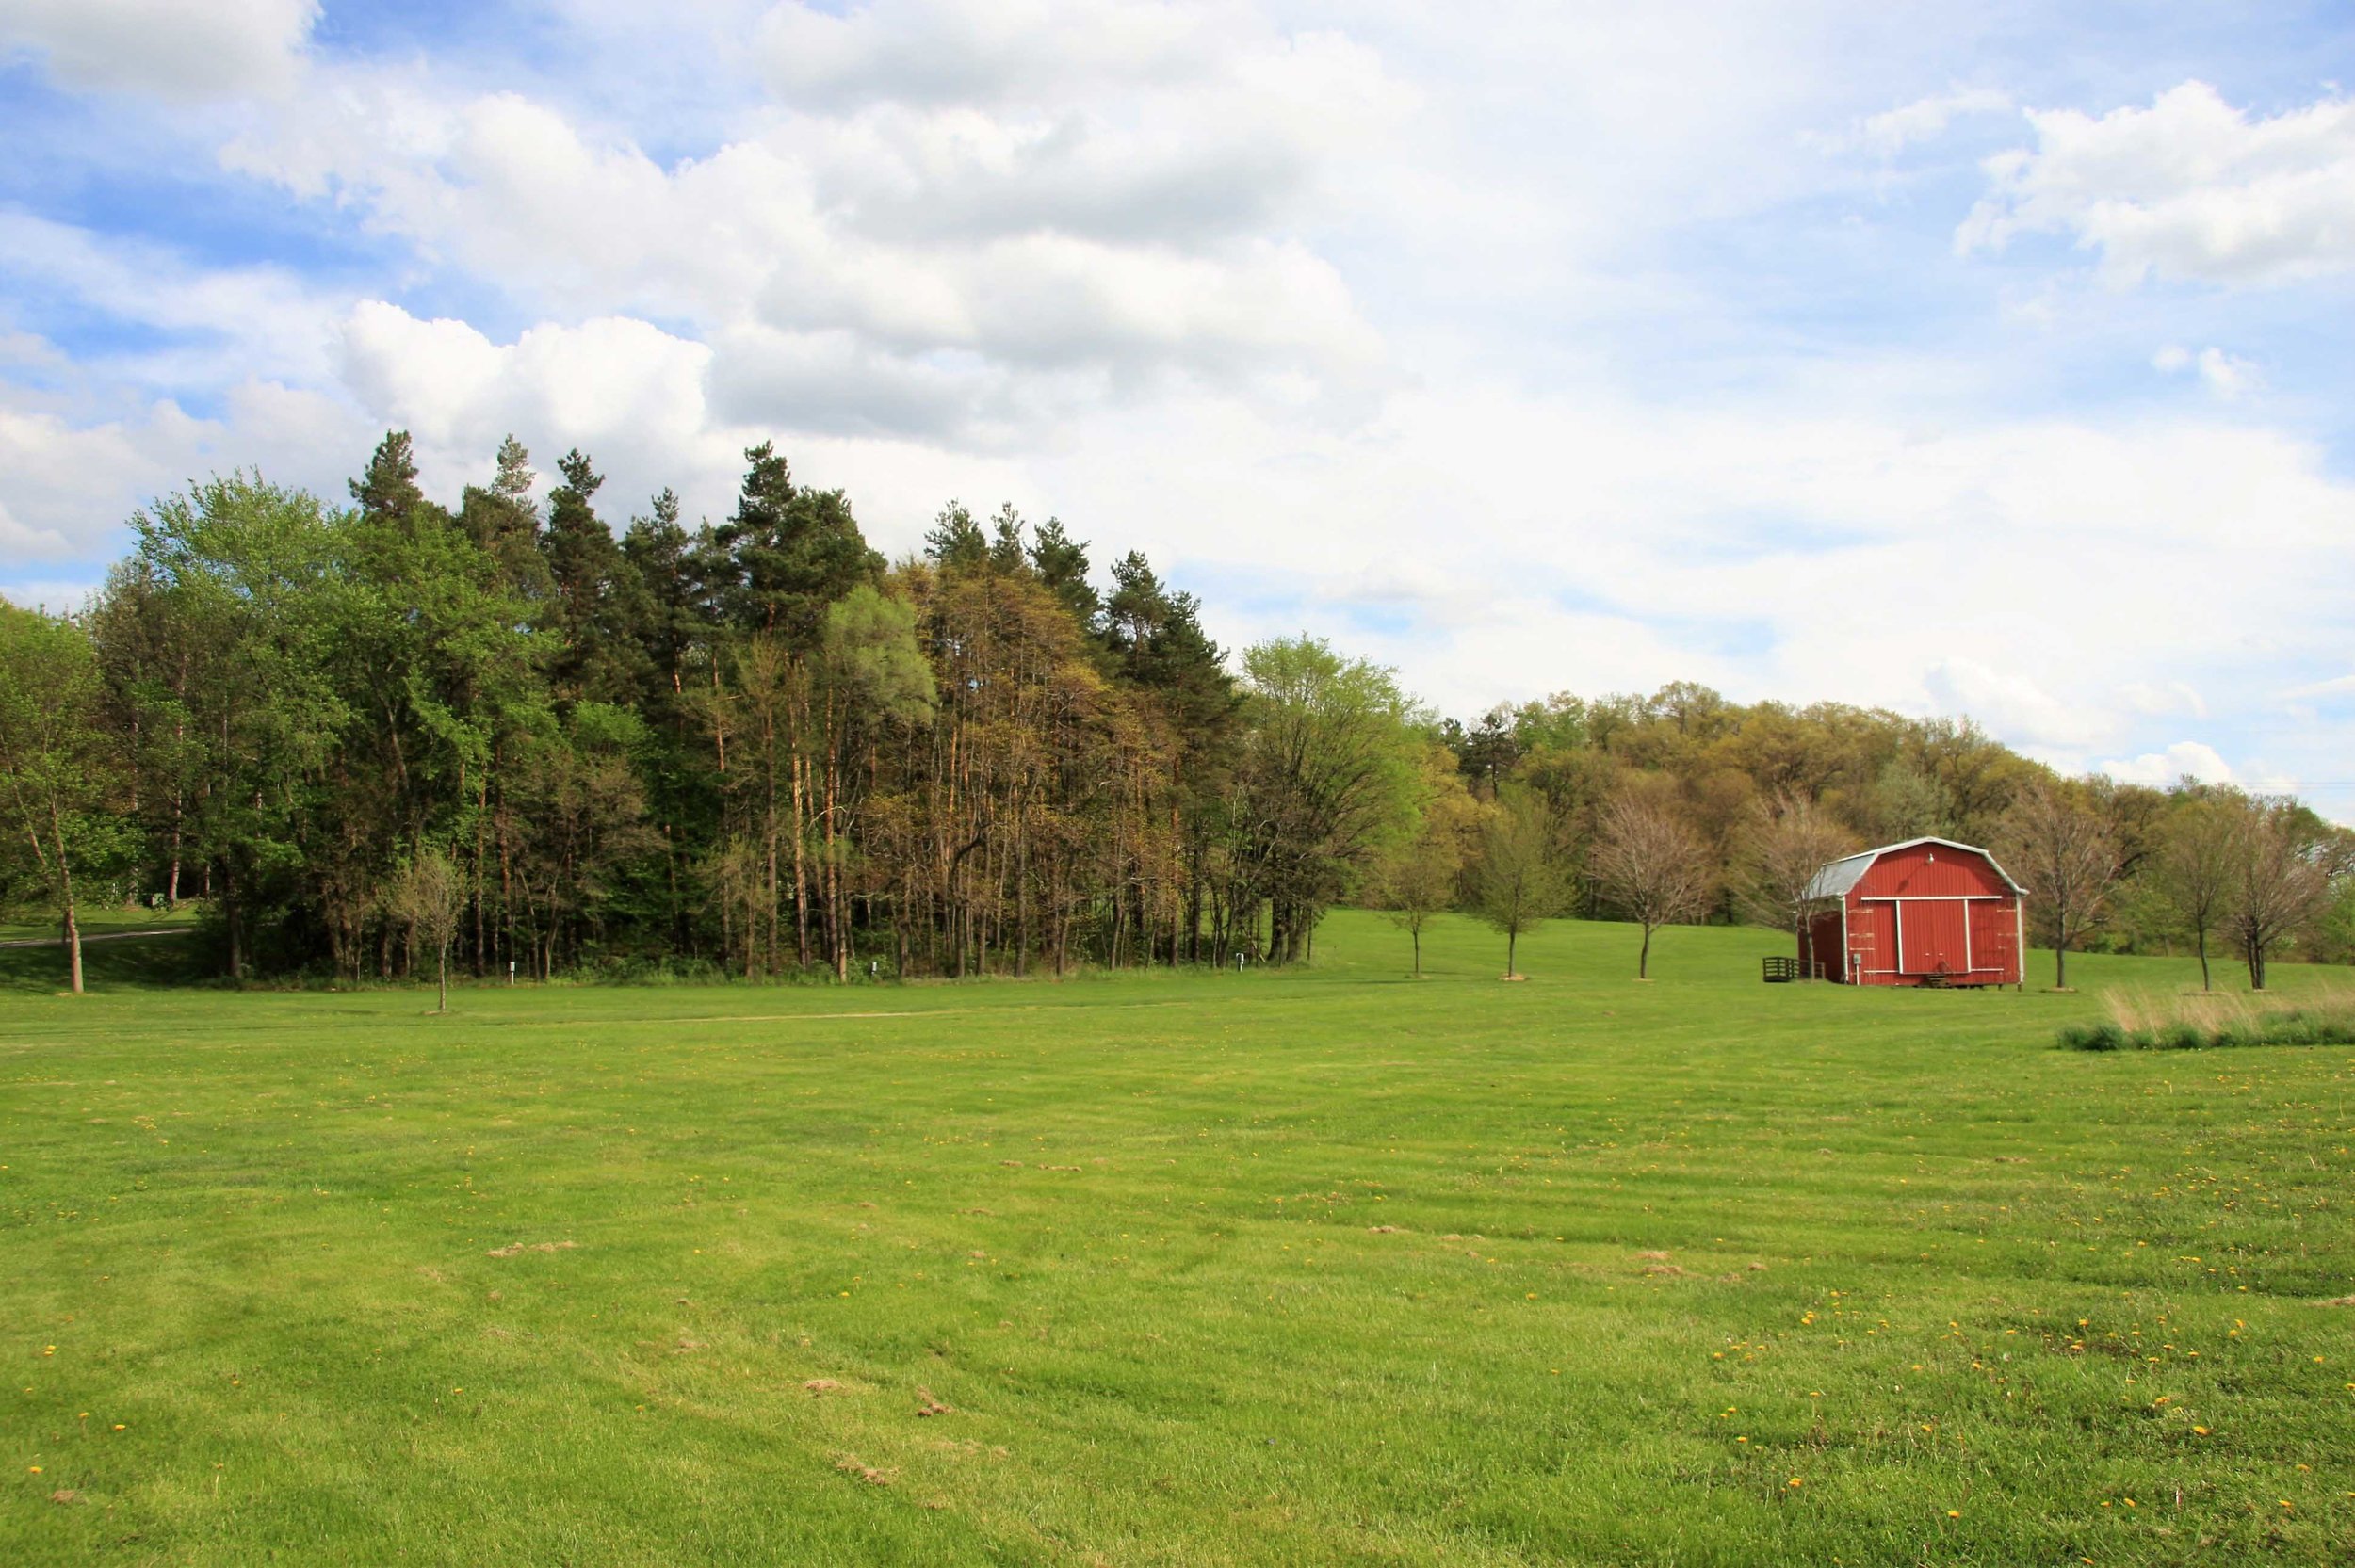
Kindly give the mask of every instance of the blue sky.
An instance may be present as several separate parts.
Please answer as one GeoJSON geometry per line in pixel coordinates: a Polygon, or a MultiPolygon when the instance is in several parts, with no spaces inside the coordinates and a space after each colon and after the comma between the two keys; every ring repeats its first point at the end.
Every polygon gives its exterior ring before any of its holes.
{"type": "Polygon", "coordinates": [[[1389,662],[1442,708],[1700,679],[1731,694],[1964,713],[2056,765],[2161,782],[2182,771],[2305,791],[2335,816],[2355,818],[2355,418],[2354,21],[2343,7],[1858,3],[1415,6],[1047,0],[754,3],[357,6],[300,0],[0,0],[0,592],[62,605],[98,581],[146,498],[232,465],[335,493],[386,427],[414,431],[429,486],[453,496],[512,429],[547,468],[574,444],[598,460],[617,520],[668,483],[694,515],[725,511],[745,445],[774,437],[807,480],[848,487],[878,542],[905,551],[947,499],[1061,517],[1105,554],[1140,546],[1204,598],[1227,640],[1307,628],[1389,662]]]}

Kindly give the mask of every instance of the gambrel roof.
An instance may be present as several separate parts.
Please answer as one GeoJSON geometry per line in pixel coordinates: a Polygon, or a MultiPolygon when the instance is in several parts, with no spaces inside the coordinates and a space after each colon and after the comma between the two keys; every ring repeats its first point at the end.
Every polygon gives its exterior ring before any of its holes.
{"type": "Polygon", "coordinates": [[[1812,877],[1802,897],[1809,899],[1843,897],[1880,856],[1924,845],[1935,845],[1982,856],[2016,895],[2025,897],[2028,891],[2015,881],[1986,849],[1935,836],[1927,835],[1876,848],[1827,863],[1812,877]]]}

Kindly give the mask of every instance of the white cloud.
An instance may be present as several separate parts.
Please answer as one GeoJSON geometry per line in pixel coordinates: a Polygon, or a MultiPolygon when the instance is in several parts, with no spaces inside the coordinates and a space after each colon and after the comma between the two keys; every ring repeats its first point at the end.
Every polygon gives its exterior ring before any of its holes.
{"type": "Polygon", "coordinates": [[[77,419],[41,406],[0,382],[0,556],[13,563],[81,561],[120,547],[122,524],[159,493],[213,473],[252,466],[276,480],[313,488],[335,499],[365,432],[346,405],[330,396],[261,380],[228,388],[219,418],[195,418],[169,398],[111,417],[77,419]]]}
{"type": "Polygon", "coordinates": [[[73,87],[142,92],[176,101],[284,92],[294,84],[309,32],[319,13],[318,0],[0,0],[0,46],[38,54],[55,77],[73,87]]]}
{"type": "Polygon", "coordinates": [[[354,308],[341,329],[344,382],[379,428],[408,428],[420,448],[420,471],[430,490],[452,499],[461,484],[484,477],[498,442],[509,433],[522,434],[544,471],[566,447],[585,448],[615,482],[614,494],[633,499],[668,482],[705,500],[714,498],[745,440],[710,420],[704,390],[712,349],[636,319],[604,316],[574,326],[544,324],[523,331],[512,344],[497,345],[463,320],[416,318],[391,303],[365,300],[354,308]]]}
{"type": "Polygon", "coordinates": [[[1939,138],[1959,118],[2008,114],[2016,107],[2009,93],[1991,88],[1954,89],[1862,119],[1853,138],[1854,144],[1885,157],[1892,157],[1911,146],[1939,138]]]}
{"type": "Polygon", "coordinates": [[[2118,698],[2129,712],[2143,717],[2167,717],[2181,713],[2205,719],[2209,713],[2208,705],[2198,690],[2186,682],[2151,683],[2135,681],[2119,687],[2118,698]]]}
{"type": "Polygon", "coordinates": [[[24,608],[43,610],[53,615],[78,612],[100,591],[104,585],[98,581],[29,580],[0,585],[0,597],[24,608]]]}
{"type": "Polygon", "coordinates": [[[2075,110],[2028,111],[2037,144],[1987,161],[1990,190],[1957,232],[1957,251],[2000,250],[2022,233],[2070,234],[2080,249],[2101,252],[2103,276],[2124,286],[2150,277],[2235,284],[2281,283],[2355,269],[2355,102],[2335,96],[2277,117],[2252,119],[2202,82],[2189,81],[2159,95],[2149,108],[2118,108],[2097,119],[2075,110]]]}
{"type": "Polygon", "coordinates": [[[2234,770],[2214,748],[2202,742],[2179,741],[2160,751],[2123,760],[2109,760],[2099,763],[2099,770],[2120,782],[2155,786],[2168,786],[2186,777],[2211,784],[2236,783],[2234,770]]]}
{"type": "Polygon", "coordinates": [[[886,98],[917,104],[987,104],[1061,96],[1108,80],[1146,86],[1211,70],[1225,51],[1220,34],[1259,24],[1250,8],[1237,5],[1185,6],[1122,0],[1001,0],[986,6],[957,5],[947,0],[880,0],[839,14],[790,0],[771,9],[759,27],[755,48],[771,83],[790,104],[845,107],[886,98]]]}
{"type": "Polygon", "coordinates": [[[1924,673],[1924,684],[1933,703],[1940,711],[1971,716],[1993,731],[2022,743],[2047,748],[2075,749],[2110,731],[2115,723],[2099,709],[2061,700],[2026,674],[1993,668],[1974,657],[1957,655],[1941,659],[1924,673]]]}
{"type": "MultiPolygon", "coordinates": [[[[258,120],[223,151],[228,168],[358,208],[368,223],[497,284],[532,315],[567,319],[625,314],[689,322],[711,339],[820,348],[821,364],[847,360],[923,395],[870,398],[863,419],[905,408],[919,433],[1009,417],[1005,374],[1047,372],[1024,405],[1044,415],[1059,376],[1091,398],[1133,392],[1168,374],[1230,380],[1291,375],[1348,386],[1373,375],[1384,352],[1337,268],[1292,229],[1328,155],[1373,146],[1403,101],[1373,55],[1345,40],[1240,25],[1242,12],[1155,15],[1200,46],[1135,78],[1121,53],[1066,46],[1054,72],[1074,96],[1048,107],[866,86],[820,105],[771,115],[703,155],[662,166],[628,139],[517,91],[451,98],[412,70],[324,71],[301,99],[258,120]],[[975,401],[948,410],[961,388],[975,401]]],[[[766,365],[723,378],[737,403],[798,378],[766,365]]],[[[784,28],[872,30],[873,12],[835,19],[786,7],[784,28]]],[[[1035,15],[975,11],[984,31],[1060,18],[1053,7],[1035,15]]],[[[870,67],[846,57],[830,70],[851,84],[870,67]]]]}
{"type": "Polygon", "coordinates": [[[2195,370],[2202,382],[2216,395],[2229,400],[2264,388],[2264,374],[2254,363],[2230,354],[2217,347],[2206,348],[2196,354],[2179,345],[2168,345],[2154,354],[2152,363],[2155,369],[2170,374],[2195,370]]]}
{"type": "MultiPolygon", "coordinates": [[[[1974,327],[1945,269],[1911,266],[1950,222],[1886,201],[1832,234],[1825,208],[1866,178],[1792,152],[1823,124],[1884,155],[1998,128],[2005,94],[1950,84],[1973,21],[1834,0],[1668,0],[1644,8],[1501,1],[1475,25],[1417,7],[1356,7],[1341,37],[1245,0],[877,0],[846,8],[714,4],[654,13],[612,0],[561,0],[544,14],[561,66],[471,56],[472,39],[398,62],[292,42],[293,87],[268,104],[157,119],[244,175],[295,198],[347,272],[203,267],[121,236],[0,218],[9,275],[116,328],[65,368],[39,338],[0,336],[5,374],[46,393],[0,398],[0,552],[70,580],[144,495],[237,461],[337,496],[381,428],[410,427],[434,495],[484,477],[499,436],[520,434],[544,468],[575,443],[598,461],[609,518],[673,484],[693,516],[727,510],[748,443],[776,436],[805,481],[847,487],[882,548],[907,550],[946,498],[1061,515],[1103,555],[1136,545],[1193,587],[1226,639],[1312,627],[1385,660],[1453,712],[1567,686],[1591,692],[1697,676],[1734,694],[1963,709],[2070,766],[2149,752],[2190,727],[2238,757],[2264,695],[2342,659],[2355,491],[2328,462],[2331,432],[2261,428],[2314,406],[2303,396],[2149,415],[2146,382],[2115,403],[2059,356],[2111,319],[2099,364],[2181,333],[2155,364],[2228,396],[2303,365],[2220,295],[2210,316],[2118,325],[2135,299],[2073,296],[2020,344],[2025,311],[1974,327]]],[[[2329,251],[2257,244],[2266,213],[2328,239],[2337,102],[2267,121],[2178,94],[2103,119],[2040,114],[1982,205],[1973,244],[2055,232],[2127,274],[2275,280],[2329,251]]]]}
{"type": "Polygon", "coordinates": [[[157,335],[140,347],[83,357],[84,368],[102,359],[148,387],[200,385],[207,390],[251,376],[317,379],[325,371],[335,301],[285,267],[263,266],[202,268],[153,242],[110,236],[16,211],[0,210],[0,273],[26,286],[64,296],[85,310],[156,331],[157,335]]]}

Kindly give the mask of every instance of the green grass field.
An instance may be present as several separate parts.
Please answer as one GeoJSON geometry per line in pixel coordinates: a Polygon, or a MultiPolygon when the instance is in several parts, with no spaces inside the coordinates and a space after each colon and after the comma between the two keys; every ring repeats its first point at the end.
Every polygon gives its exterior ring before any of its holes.
{"type": "Polygon", "coordinates": [[[1498,984],[1502,943],[1458,920],[1426,943],[1431,978],[1404,980],[1405,940],[1370,916],[1338,914],[1321,930],[1313,972],[883,988],[466,990],[443,1018],[423,994],[106,990],[141,943],[93,951],[97,995],[55,998],[54,951],[0,954],[0,1561],[256,1563],[1914,1563],[2347,1562],[2355,1528],[2355,1306],[2326,1304],[2355,1290],[2355,1049],[2083,1054],[2054,1049],[2056,1024],[2099,1013],[2102,986],[2183,984],[2188,964],[2084,958],[2071,970],[2086,994],[1889,993],[1757,983],[1768,932],[1672,929],[1638,986],[1626,928],[1559,923],[1522,946],[1528,983],[1498,984]]]}

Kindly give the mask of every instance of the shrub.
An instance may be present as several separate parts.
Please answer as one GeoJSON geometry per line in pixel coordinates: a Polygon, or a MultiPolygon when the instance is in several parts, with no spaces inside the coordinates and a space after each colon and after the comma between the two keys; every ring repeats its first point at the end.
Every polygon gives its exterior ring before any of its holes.
{"type": "Polygon", "coordinates": [[[2064,1026],[2060,1031],[2060,1043],[2066,1048],[2093,1052],[2113,1051],[2128,1047],[2134,1042],[2125,1029],[2116,1022],[2104,1021],[2098,1024],[2075,1024],[2064,1026]]]}

